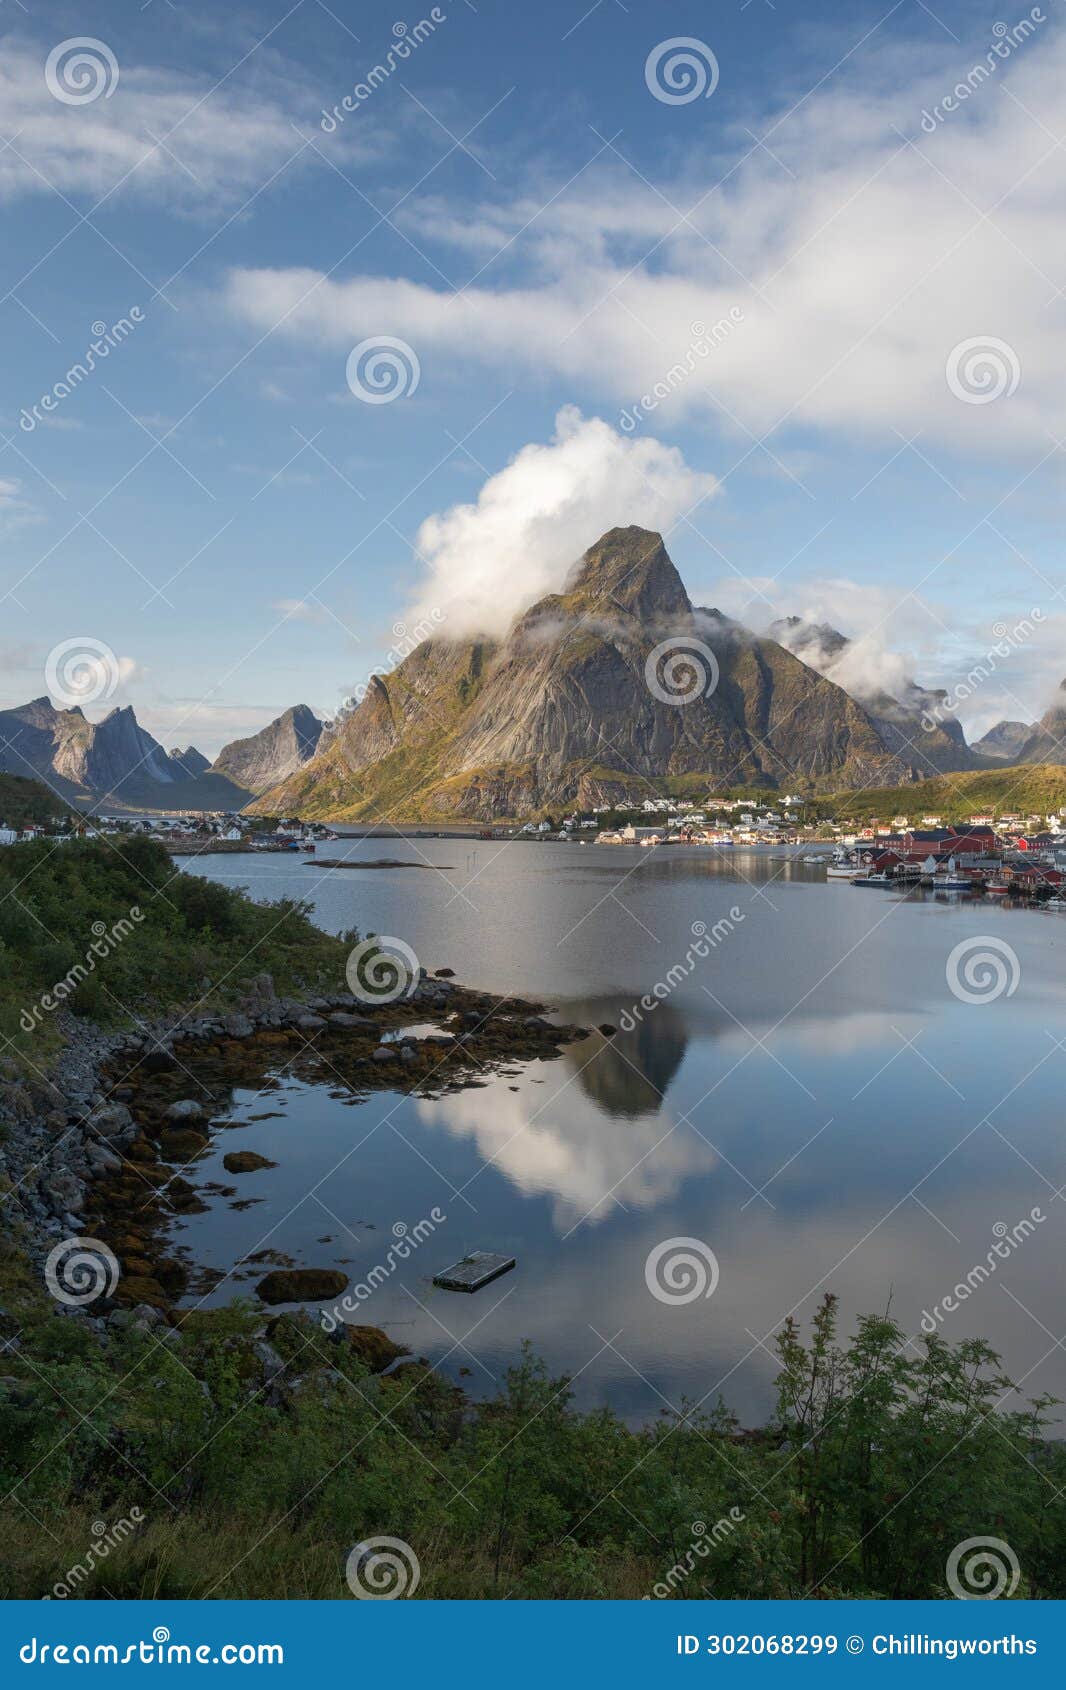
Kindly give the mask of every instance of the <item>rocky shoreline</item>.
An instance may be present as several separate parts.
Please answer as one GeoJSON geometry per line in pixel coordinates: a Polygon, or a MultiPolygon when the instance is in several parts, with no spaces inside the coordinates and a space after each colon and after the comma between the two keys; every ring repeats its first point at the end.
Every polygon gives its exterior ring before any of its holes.
{"type": "Polygon", "coordinates": [[[277,1067],[347,1082],[357,1094],[392,1088],[433,1096],[465,1087],[504,1062],[550,1057],[588,1030],[552,1024],[540,1004],[494,997],[461,987],[446,968],[434,977],[423,972],[411,991],[393,1002],[370,1004],[347,993],[298,999],[277,996],[271,976],[261,973],[231,1011],[146,1023],[137,1033],[111,1032],[64,1012],[58,1022],[65,1045],[50,1074],[11,1072],[0,1078],[0,1176],[8,1183],[4,1223],[41,1276],[51,1253],[72,1239],[100,1240],[113,1254],[118,1270],[115,1286],[83,1305],[60,1299],[56,1306],[101,1328],[105,1323],[181,1321],[177,1303],[192,1287],[188,1267],[168,1254],[164,1236],[172,1215],[202,1210],[204,1203],[189,1176],[210,1142],[227,1086],[277,1067]]]}

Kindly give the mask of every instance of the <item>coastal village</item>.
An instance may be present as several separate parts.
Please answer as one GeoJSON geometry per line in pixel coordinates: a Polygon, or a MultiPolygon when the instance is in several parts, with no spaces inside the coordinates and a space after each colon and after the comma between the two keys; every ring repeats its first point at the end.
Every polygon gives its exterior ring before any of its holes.
{"type": "MultiPolygon", "coordinates": [[[[638,809],[622,812],[607,808],[476,830],[481,839],[720,852],[769,847],[787,848],[793,861],[824,870],[828,879],[848,880],[858,886],[928,886],[949,892],[1036,898],[1066,908],[1066,809],[1048,814],[979,813],[949,825],[940,814],[897,815],[856,827],[837,820],[805,821],[801,796],[785,795],[775,807],[746,798],[710,797],[700,808],[688,808],[667,797],[646,798],[638,809]]],[[[251,818],[236,811],[163,816],[65,817],[47,827],[38,823],[11,828],[0,819],[0,846],[31,840],[144,834],[156,838],[176,855],[210,852],[281,852],[314,854],[319,844],[341,838],[330,826],[297,818],[251,818]]],[[[457,829],[421,829],[422,834],[468,836],[457,829]]]]}

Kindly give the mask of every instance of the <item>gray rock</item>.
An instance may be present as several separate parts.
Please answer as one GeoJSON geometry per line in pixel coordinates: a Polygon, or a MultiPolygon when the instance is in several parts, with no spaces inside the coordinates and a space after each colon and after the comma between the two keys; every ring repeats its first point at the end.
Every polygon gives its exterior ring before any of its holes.
{"type": "Polygon", "coordinates": [[[68,1211],[80,1211],[85,1205],[85,1192],[83,1186],[69,1171],[62,1169],[52,1174],[43,1184],[44,1192],[54,1212],[65,1214],[68,1211]]]}
{"type": "Polygon", "coordinates": [[[381,1045],[375,1049],[372,1053],[371,1059],[376,1062],[383,1062],[395,1060],[397,1056],[397,1049],[393,1046],[381,1045]]]}
{"type": "Polygon", "coordinates": [[[359,1030],[377,1034],[380,1030],[380,1024],[363,1016],[342,1011],[337,1011],[330,1014],[328,1018],[331,1025],[351,1030],[359,1030]]]}
{"type": "Polygon", "coordinates": [[[254,1343],[254,1351],[262,1366],[265,1379],[269,1381],[275,1378],[283,1372],[286,1364],[275,1348],[264,1339],[260,1338],[254,1343]]]}
{"type": "Polygon", "coordinates": [[[175,1122],[193,1121],[201,1118],[205,1110],[199,1101],[189,1099],[176,1101],[165,1110],[165,1117],[168,1121],[175,1122]]]}
{"type": "Polygon", "coordinates": [[[301,1032],[308,1033],[318,1032],[326,1027],[327,1023],[322,1016],[315,1014],[304,1014],[297,1019],[296,1026],[301,1032]]]}
{"type": "Polygon", "coordinates": [[[161,1311],[147,1304],[141,1304],[135,1306],[130,1313],[130,1323],[141,1328],[153,1328],[166,1323],[161,1311]]]}
{"type": "Polygon", "coordinates": [[[169,1071],[177,1066],[177,1061],[172,1051],[164,1046],[157,1046],[148,1050],[142,1059],[142,1065],[149,1073],[169,1071]]]}
{"type": "Polygon", "coordinates": [[[277,995],[273,978],[267,971],[256,976],[252,981],[248,992],[240,1001],[240,1008],[250,1015],[261,1013],[275,1003],[277,995]]]}
{"type": "Polygon", "coordinates": [[[224,1023],[224,1030],[227,1036],[234,1039],[244,1039],[252,1036],[254,1032],[253,1024],[247,1015],[242,1013],[235,1013],[226,1017],[224,1023]]]}
{"type": "Polygon", "coordinates": [[[93,1144],[88,1147],[86,1155],[89,1166],[98,1174],[112,1173],[120,1171],[122,1166],[121,1159],[112,1151],[103,1145],[93,1144]]]}

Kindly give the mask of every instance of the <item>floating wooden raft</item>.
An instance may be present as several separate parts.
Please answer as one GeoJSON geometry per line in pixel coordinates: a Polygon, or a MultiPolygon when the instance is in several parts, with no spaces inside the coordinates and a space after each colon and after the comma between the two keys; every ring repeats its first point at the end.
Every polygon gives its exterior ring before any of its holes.
{"type": "Polygon", "coordinates": [[[466,1292],[474,1292],[515,1267],[517,1258],[487,1251],[473,1251],[449,1268],[434,1277],[433,1284],[447,1289],[466,1292]]]}

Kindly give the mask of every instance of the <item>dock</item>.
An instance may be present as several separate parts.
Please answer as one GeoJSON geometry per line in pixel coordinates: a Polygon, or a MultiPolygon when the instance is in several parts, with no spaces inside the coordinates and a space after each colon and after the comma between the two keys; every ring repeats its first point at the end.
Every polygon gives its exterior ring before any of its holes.
{"type": "Polygon", "coordinates": [[[516,1257],[484,1251],[473,1251],[452,1266],[433,1278],[433,1284],[446,1289],[465,1292],[474,1292],[516,1267],[516,1257]]]}

